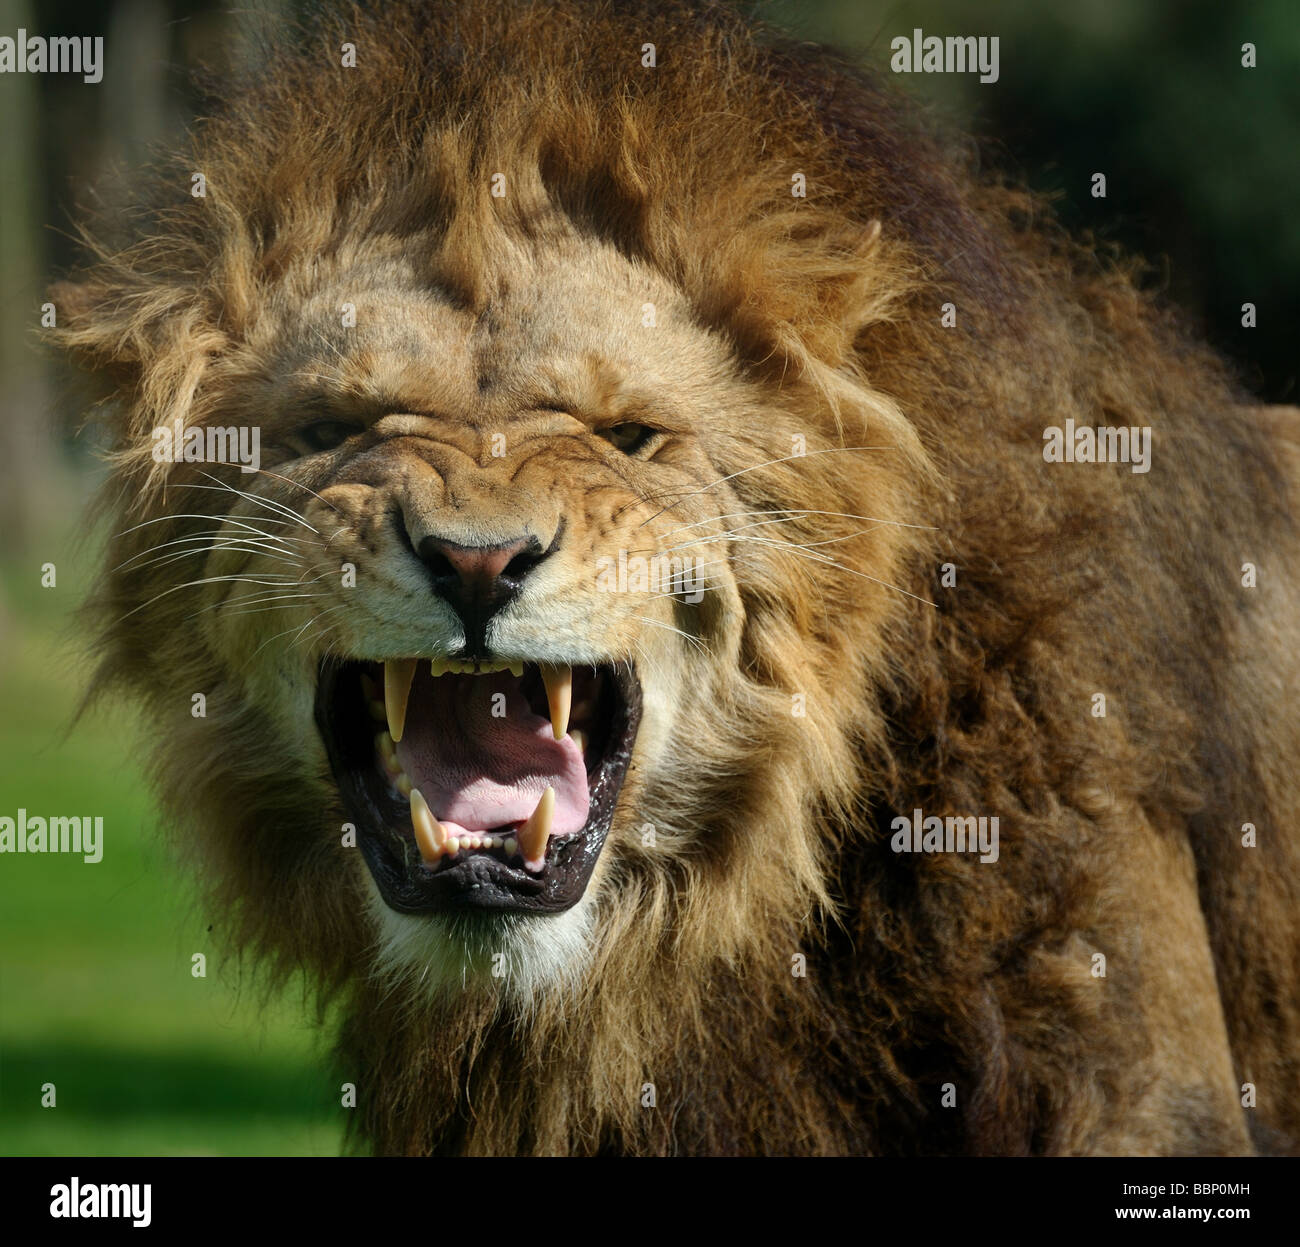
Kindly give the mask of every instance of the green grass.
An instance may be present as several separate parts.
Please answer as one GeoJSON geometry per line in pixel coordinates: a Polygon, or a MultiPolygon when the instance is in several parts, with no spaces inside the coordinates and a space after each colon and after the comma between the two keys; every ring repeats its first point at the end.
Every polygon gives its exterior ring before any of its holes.
{"type": "Polygon", "coordinates": [[[169,860],[135,753],[136,728],[124,710],[97,711],[68,731],[87,669],[76,653],[70,613],[84,593],[84,562],[55,540],[22,565],[0,570],[0,813],[101,815],[104,820],[104,859],[88,865],[77,855],[0,855],[0,1154],[12,1155],[337,1154],[344,1115],[336,1082],[328,1074],[325,1046],[296,991],[267,1006],[255,985],[223,969],[185,875],[169,860]],[[58,566],[58,588],[41,589],[39,564],[50,559],[58,566]],[[207,978],[192,976],[194,953],[207,956],[207,978]],[[56,1107],[41,1107],[42,1085],[55,1084],[56,1107]]]}

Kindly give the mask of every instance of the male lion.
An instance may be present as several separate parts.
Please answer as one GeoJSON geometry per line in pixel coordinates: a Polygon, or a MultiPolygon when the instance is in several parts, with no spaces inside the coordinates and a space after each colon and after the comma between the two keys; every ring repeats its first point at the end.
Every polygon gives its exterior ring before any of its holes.
{"type": "Polygon", "coordinates": [[[1181,335],[1124,274],[1060,235],[1029,196],[970,175],[915,128],[892,91],[825,52],[780,41],[716,6],[470,2],[344,11],[288,41],[143,185],[144,209],[92,227],[86,267],[55,290],[60,343],[102,380],[115,445],[113,554],[99,595],[104,685],[123,684],[148,707],[163,807],[196,856],[222,930],[282,973],[301,966],[346,1002],[340,1072],[358,1087],[354,1140],[384,1153],[1239,1153],[1300,1147],[1300,836],[1298,424],[1247,406],[1214,358],[1181,335]],[[231,463],[239,429],[259,434],[260,462],[231,463]]]}

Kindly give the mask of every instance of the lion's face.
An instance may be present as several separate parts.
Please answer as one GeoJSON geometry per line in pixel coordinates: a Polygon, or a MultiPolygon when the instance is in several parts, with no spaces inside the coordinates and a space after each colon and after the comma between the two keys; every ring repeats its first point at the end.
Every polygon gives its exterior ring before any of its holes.
{"type": "Polygon", "coordinates": [[[207,561],[203,630],[224,674],[289,743],[323,842],[356,832],[346,868],[363,877],[389,957],[439,981],[486,968],[502,952],[524,981],[571,968],[582,959],[603,877],[656,850],[655,791],[682,803],[682,779],[711,745],[711,715],[736,669],[744,613],[738,586],[745,536],[767,541],[773,516],[743,514],[727,476],[791,454],[791,436],[769,410],[763,419],[722,341],[694,325],[681,298],[648,271],[592,245],[510,257],[485,314],[457,308],[397,259],[369,259],[316,278],[300,317],[267,316],[225,364],[220,420],[261,426],[264,472],[232,483],[246,495],[235,499],[207,561]]]}
{"type": "Polygon", "coordinates": [[[208,462],[149,462],[157,421],[146,400],[164,385],[146,370],[131,404],[119,488],[136,502],[117,535],[119,562],[105,578],[110,668],[143,695],[160,730],[159,773],[166,810],[193,830],[205,876],[241,911],[251,941],[332,973],[381,973],[421,993],[478,982],[528,1000],[668,937],[678,956],[733,957],[773,928],[769,917],[826,902],[822,871],[831,846],[810,822],[819,802],[844,799],[853,787],[855,740],[873,728],[857,693],[871,663],[888,660],[875,639],[902,595],[893,586],[912,521],[913,436],[895,407],[851,374],[744,355],[661,270],[563,226],[540,239],[489,231],[470,293],[447,271],[442,237],[362,238],[325,256],[300,257],[223,318],[240,325],[238,336],[199,323],[209,349],[174,352],[186,370],[203,361],[202,383],[185,391],[185,374],[156,374],[185,392],[187,430],[250,426],[261,435],[258,471],[208,462]],[[177,717],[177,699],[202,693],[206,711],[177,717]]]}

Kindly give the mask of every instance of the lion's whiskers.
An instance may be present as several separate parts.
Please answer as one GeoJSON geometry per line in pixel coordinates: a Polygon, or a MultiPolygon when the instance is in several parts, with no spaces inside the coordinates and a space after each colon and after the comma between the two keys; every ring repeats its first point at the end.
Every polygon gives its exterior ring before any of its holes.
{"type": "MultiPolygon", "coordinates": [[[[218,526],[218,532],[226,525],[232,524],[261,536],[273,536],[242,518],[228,514],[188,513],[169,513],[162,516],[147,520],[118,531],[114,536],[114,540],[120,539],[145,527],[162,523],[173,523],[178,520],[186,519],[209,520],[218,526]]],[[[258,516],[259,523],[284,523],[285,521],[258,516]]],[[[299,538],[282,538],[286,540],[306,540],[299,538]]]]}
{"type": "MultiPolygon", "coordinates": [[[[791,508],[772,508],[729,513],[711,517],[676,527],[661,535],[661,539],[666,540],[679,532],[732,518],[746,518],[752,516],[768,516],[761,523],[789,522],[805,516],[816,516],[847,519],[878,525],[936,531],[935,526],[917,524],[849,513],[791,508]]],[[[750,526],[742,524],[741,528],[750,526]]]]}
{"type": "MultiPolygon", "coordinates": [[[[247,540],[228,540],[219,542],[202,544],[193,548],[160,555],[140,563],[135,570],[150,566],[162,566],[198,555],[206,555],[215,551],[235,551],[262,555],[265,559],[301,565],[302,559],[291,552],[247,540]]],[[[132,559],[115,571],[130,566],[132,559]]]]}
{"type": "Polygon", "coordinates": [[[266,597],[246,604],[241,604],[241,609],[222,611],[226,617],[256,614],[275,610],[298,609],[298,606],[278,605],[272,604],[315,600],[327,596],[321,593],[308,593],[304,594],[289,594],[266,597]]]}
{"type": "MultiPolygon", "coordinates": [[[[681,549],[689,546],[723,543],[756,545],[801,557],[810,562],[831,567],[837,570],[869,581],[930,606],[937,604],[906,589],[848,566],[838,560],[818,552],[814,547],[848,539],[847,537],[828,539],[821,542],[799,543],[732,532],[727,532],[685,543],[668,549],[681,549]]],[[[665,596],[680,596],[682,591],[678,590],[665,596]]]]}
{"type": "MultiPolygon", "coordinates": [[[[318,531],[301,515],[290,507],[276,500],[246,491],[240,490],[210,473],[202,472],[200,474],[215,484],[206,486],[189,483],[181,484],[179,488],[224,490],[253,503],[261,505],[275,513],[314,532],[318,531]]],[[[264,475],[296,485],[300,483],[259,468],[255,470],[257,474],[264,475]]]]}
{"type": "MultiPolygon", "coordinates": [[[[891,446],[861,446],[857,447],[833,447],[786,456],[755,464],[719,478],[702,487],[686,491],[667,491],[650,497],[654,498],[676,495],[676,500],[643,521],[639,526],[643,527],[683,500],[705,492],[751,472],[790,461],[810,458],[826,454],[890,450],[898,449],[891,446]]],[[[627,504],[615,513],[615,518],[634,504],[627,504]]]]}
{"type": "MultiPolygon", "coordinates": [[[[256,658],[267,645],[276,640],[291,633],[295,633],[295,640],[290,642],[289,649],[300,640],[307,629],[318,623],[326,615],[336,610],[342,609],[345,603],[340,603],[323,611],[315,612],[302,624],[298,626],[292,626],[265,639],[250,658],[256,658]]],[[[232,612],[238,614],[243,612],[232,612]]]]}
{"type": "MultiPolygon", "coordinates": [[[[248,615],[279,610],[312,610],[307,622],[267,638],[255,652],[254,657],[272,641],[295,631],[294,645],[303,640],[315,623],[314,640],[322,639],[337,623],[321,628],[320,621],[343,603],[319,611],[306,605],[326,594],[302,591],[334,573],[326,570],[308,578],[307,546],[324,550],[349,526],[345,521],[327,537],[294,509],[277,500],[238,488],[208,472],[200,472],[211,484],[184,482],[175,487],[227,493],[263,510],[254,520],[248,516],[194,512],[172,513],[140,522],[115,534],[115,540],[154,524],[171,524],[187,519],[211,521],[215,528],[162,541],[131,556],[112,570],[164,567],[198,556],[205,558],[216,552],[244,554],[244,565],[234,574],[194,578],[171,586],[122,616],[119,623],[175,592],[219,583],[257,586],[252,592],[211,603],[188,615],[188,620],[213,609],[232,615],[248,615]],[[304,567],[298,575],[261,568],[251,573],[247,567],[255,557],[260,563],[273,562],[304,567]],[[323,541],[291,533],[268,531],[268,526],[287,529],[302,527],[323,541]]],[[[308,492],[343,518],[337,508],[309,486],[269,470],[257,469],[258,474],[308,492]]]]}
{"type": "MultiPolygon", "coordinates": [[[[276,600],[289,596],[288,593],[266,594],[259,588],[251,592],[232,597],[224,597],[219,601],[203,607],[189,615],[186,619],[193,619],[207,612],[219,610],[226,612],[230,606],[252,606],[262,601],[276,600]]],[[[334,575],[333,569],[323,571],[312,577],[299,576],[293,579],[286,579],[274,586],[275,590],[297,591],[334,575]]],[[[304,596],[312,597],[325,596],[321,594],[312,593],[304,596]]],[[[241,613],[229,610],[230,614],[241,613]]]]}
{"type": "Polygon", "coordinates": [[[642,623],[668,630],[684,638],[698,649],[702,653],[708,653],[707,649],[698,638],[672,625],[643,616],[635,615],[632,618],[642,623]]]}
{"type": "Polygon", "coordinates": [[[225,582],[255,584],[273,587],[283,587],[294,582],[283,579],[271,580],[257,577],[277,574],[275,573],[259,573],[255,575],[233,574],[218,576],[198,578],[188,581],[165,590],[129,611],[118,619],[119,623],[167,596],[185,589],[209,584],[225,582]]]}
{"type": "Polygon", "coordinates": [[[764,526],[760,524],[746,525],[720,533],[698,538],[662,549],[661,553],[667,554],[679,550],[729,540],[751,540],[778,547],[794,550],[809,550],[854,539],[874,531],[881,526],[874,524],[871,528],[859,529],[850,533],[817,541],[797,542],[777,538],[757,537],[752,534],[746,534],[746,530],[764,526]]]}

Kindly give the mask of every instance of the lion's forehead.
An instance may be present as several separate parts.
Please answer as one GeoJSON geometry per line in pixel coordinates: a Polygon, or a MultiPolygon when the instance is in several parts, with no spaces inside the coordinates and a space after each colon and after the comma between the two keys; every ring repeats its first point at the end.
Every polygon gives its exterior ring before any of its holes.
{"type": "Polygon", "coordinates": [[[616,416],[621,405],[651,402],[673,407],[687,423],[705,416],[734,382],[735,366],[725,342],[699,324],[686,301],[663,276],[594,241],[549,251],[514,251],[485,277],[480,301],[470,307],[418,259],[353,253],[329,266],[287,275],[285,284],[296,296],[270,300],[233,371],[237,383],[254,386],[269,418],[293,421],[315,408],[438,412],[501,427],[524,411],[540,408],[573,409],[600,419],[616,416]]]}

